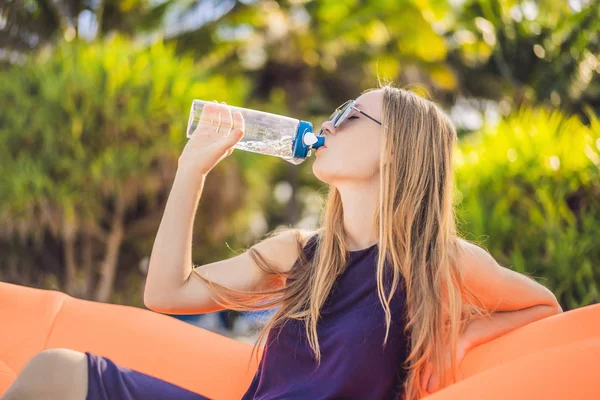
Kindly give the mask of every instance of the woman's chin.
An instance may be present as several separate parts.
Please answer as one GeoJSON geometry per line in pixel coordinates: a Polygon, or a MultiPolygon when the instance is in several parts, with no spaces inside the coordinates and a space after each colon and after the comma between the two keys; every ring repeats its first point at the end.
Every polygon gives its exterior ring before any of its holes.
{"type": "Polygon", "coordinates": [[[331,174],[327,173],[327,171],[321,166],[319,161],[315,160],[312,165],[312,170],[315,177],[321,181],[325,183],[329,183],[330,185],[331,179],[331,174]]]}

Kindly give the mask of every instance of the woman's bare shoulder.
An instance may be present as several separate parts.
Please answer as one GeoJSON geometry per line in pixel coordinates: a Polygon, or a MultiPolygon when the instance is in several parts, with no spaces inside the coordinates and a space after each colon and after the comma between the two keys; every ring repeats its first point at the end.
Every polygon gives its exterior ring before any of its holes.
{"type": "Polygon", "coordinates": [[[252,248],[256,249],[266,261],[275,265],[280,272],[289,272],[300,255],[302,250],[307,244],[311,237],[319,232],[316,230],[312,230],[293,228],[287,228],[285,229],[280,229],[271,233],[269,237],[252,246],[252,248]]]}

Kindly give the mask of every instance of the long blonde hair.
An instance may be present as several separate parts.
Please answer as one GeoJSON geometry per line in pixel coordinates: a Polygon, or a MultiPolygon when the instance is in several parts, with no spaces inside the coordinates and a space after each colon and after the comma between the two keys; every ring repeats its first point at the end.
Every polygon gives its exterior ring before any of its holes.
{"type": "MultiPolygon", "coordinates": [[[[406,283],[407,324],[403,333],[409,338],[410,352],[402,368],[407,370],[404,391],[406,400],[415,400],[425,395],[419,383],[428,361],[443,383],[448,381],[445,366],[446,353],[450,351],[453,367],[455,363],[456,342],[459,334],[473,316],[489,315],[478,300],[464,285],[457,259],[459,248],[453,204],[454,185],[452,167],[452,154],[456,141],[456,131],[448,118],[434,103],[411,92],[386,83],[383,87],[382,123],[384,127],[381,148],[380,179],[380,196],[373,223],[379,236],[379,251],[376,273],[378,295],[385,313],[386,325],[385,345],[388,339],[391,320],[390,301],[402,277],[406,283]],[[385,264],[393,265],[393,278],[389,293],[384,293],[383,276],[385,264]]],[[[281,273],[269,264],[256,249],[250,247],[248,251],[258,266],[274,278],[272,282],[291,277],[283,287],[268,287],[262,291],[245,292],[229,289],[198,275],[222,302],[223,307],[240,311],[279,308],[264,326],[252,350],[253,354],[270,329],[283,324],[287,318],[304,321],[307,339],[319,364],[321,356],[317,333],[317,323],[322,308],[336,279],[346,267],[348,251],[343,223],[342,203],[339,191],[330,185],[324,213],[321,218],[313,260],[308,260],[303,252],[305,231],[289,228],[295,235],[300,257],[289,272],[281,273]]],[[[456,368],[451,369],[451,383],[456,381],[456,368]]],[[[268,235],[280,234],[280,229],[268,235]]]]}

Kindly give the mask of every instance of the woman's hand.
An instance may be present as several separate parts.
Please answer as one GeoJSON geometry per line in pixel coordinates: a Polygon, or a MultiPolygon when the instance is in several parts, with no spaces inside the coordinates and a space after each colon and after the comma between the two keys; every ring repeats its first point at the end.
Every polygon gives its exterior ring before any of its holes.
{"type": "Polygon", "coordinates": [[[224,102],[220,104],[215,102],[206,104],[203,109],[198,125],[189,139],[178,161],[178,169],[196,176],[205,176],[219,162],[233,152],[233,147],[244,135],[244,120],[240,112],[232,114],[224,102]]]}
{"type": "MultiPolygon", "coordinates": [[[[428,362],[421,379],[421,386],[426,392],[430,394],[440,390],[443,386],[440,381],[440,377],[436,374],[433,373],[433,364],[428,362]]],[[[456,349],[456,367],[458,367],[463,360],[469,347],[469,345],[464,334],[461,334],[458,339],[456,349]]],[[[451,361],[450,350],[446,355],[445,370],[447,374],[451,373],[451,361]]]]}

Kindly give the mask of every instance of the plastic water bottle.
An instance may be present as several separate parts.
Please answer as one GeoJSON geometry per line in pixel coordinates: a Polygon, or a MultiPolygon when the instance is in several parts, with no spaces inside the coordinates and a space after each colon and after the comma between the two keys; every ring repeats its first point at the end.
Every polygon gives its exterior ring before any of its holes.
{"type": "MultiPolygon", "coordinates": [[[[243,138],[233,148],[261,154],[280,157],[293,164],[301,164],[311,153],[311,149],[316,149],[324,145],[325,137],[315,135],[312,131],[312,124],[309,122],[275,114],[227,105],[224,105],[230,109],[231,113],[240,112],[244,120],[245,129],[243,138]]],[[[187,138],[191,137],[199,122],[205,105],[217,103],[200,100],[193,100],[187,128],[187,138]]],[[[222,125],[222,130],[230,127],[222,125]]]]}

